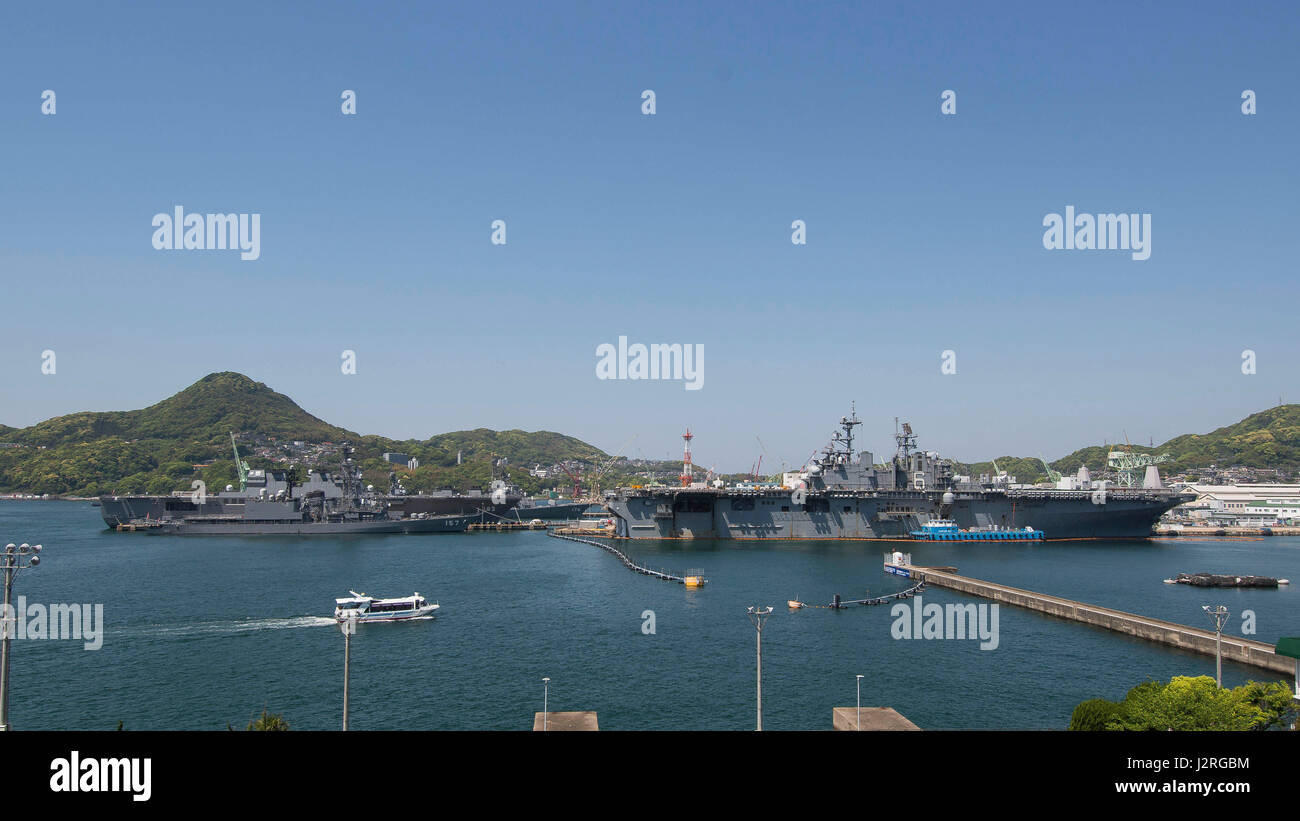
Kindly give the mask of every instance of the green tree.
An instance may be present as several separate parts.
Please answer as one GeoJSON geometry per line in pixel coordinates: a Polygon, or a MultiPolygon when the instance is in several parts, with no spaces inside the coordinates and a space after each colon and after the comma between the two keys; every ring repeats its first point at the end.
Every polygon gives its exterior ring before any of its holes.
{"type": "Polygon", "coordinates": [[[246,728],[249,731],[288,731],[290,728],[289,724],[281,714],[270,714],[265,707],[262,714],[254,720],[250,722],[246,728]]]}
{"type": "Polygon", "coordinates": [[[1078,704],[1073,712],[1068,730],[1074,731],[1102,731],[1107,729],[1106,724],[1120,713],[1120,704],[1099,698],[1085,701],[1078,704]]]}
{"type": "Polygon", "coordinates": [[[1070,730],[1262,730],[1290,721],[1297,714],[1290,689],[1284,682],[1261,683],[1252,681],[1237,688],[1219,688],[1210,676],[1174,677],[1167,683],[1148,680],[1132,688],[1121,702],[1115,703],[1097,699],[1082,702],[1074,709],[1070,730]]]}

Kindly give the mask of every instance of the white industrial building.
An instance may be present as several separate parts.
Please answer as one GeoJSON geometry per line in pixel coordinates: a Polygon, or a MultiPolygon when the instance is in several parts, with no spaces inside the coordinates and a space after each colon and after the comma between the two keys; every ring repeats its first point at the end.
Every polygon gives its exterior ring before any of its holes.
{"type": "Polygon", "coordinates": [[[1192,518],[1225,525],[1256,526],[1288,525],[1300,522],[1300,484],[1257,483],[1230,485],[1215,485],[1190,483],[1179,487],[1196,494],[1196,500],[1180,506],[1177,511],[1192,518]]]}

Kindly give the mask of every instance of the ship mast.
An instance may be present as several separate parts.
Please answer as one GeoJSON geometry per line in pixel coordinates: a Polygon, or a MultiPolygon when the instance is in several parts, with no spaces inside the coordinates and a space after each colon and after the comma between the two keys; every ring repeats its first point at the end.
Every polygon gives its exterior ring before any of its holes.
{"type": "Polygon", "coordinates": [[[684,450],[683,471],[680,477],[682,487],[689,487],[693,482],[693,469],[690,445],[693,435],[689,428],[688,428],[682,437],[685,443],[684,450]]]}
{"type": "Polygon", "coordinates": [[[842,445],[843,449],[838,452],[845,457],[845,463],[851,463],[854,454],[853,441],[854,437],[853,428],[862,423],[856,415],[856,402],[851,404],[851,415],[847,417],[841,417],[840,424],[842,432],[838,431],[833,435],[832,444],[842,445]]]}
{"type": "Polygon", "coordinates": [[[355,479],[350,461],[350,456],[353,451],[348,442],[344,441],[341,445],[341,460],[343,503],[342,509],[345,511],[354,509],[358,493],[355,483],[355,479]]]}
{"type": "Polygon", "coordinates": [[[898,418],[895,417],[896,430],[895,437],[897,447],[896,460],[900,461],[905,464],[909,461],[910,452],[916,447],[916,437],[913,433],[910,424],[906,422],[902,423],[902,427],[901,434],[898,430],[898,418]]]}

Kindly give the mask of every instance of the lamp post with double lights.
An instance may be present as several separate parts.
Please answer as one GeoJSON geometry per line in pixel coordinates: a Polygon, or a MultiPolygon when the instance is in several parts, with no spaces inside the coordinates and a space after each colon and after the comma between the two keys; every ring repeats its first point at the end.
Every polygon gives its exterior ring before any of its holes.
{"type": "Polygon", "coordinates": [[[16,619],[12,603],[12,587],[16,576],[20,570],[37,567],[40,563],[41,544],[32,546],[26,543],[19,545],[8,543],[0,556],[1,568],[4,573],[4,599],[3,610],[0,614],[0,627],[3,637],[0,647],[0,731],[10,731],[9,715],[10,641],[16,625],[16,619]]]}
{"type": "Polygon", "coordinates": [[[344,677],[342,731],[349,731],[349,694],[350,672],[350,645],[351,637],[355,634],[357,626],[357,620],[355,616],[339,619],[340,628],[345,640],[344,677]]]}
{"type": "Polygon", "coordinates": [[[1222,604],[1212,608],[1207,605],[1202,607],[1215,623],[1216,633],[1216,682],[1218,687],[1222,689],[1221,641],[1222,630],[1229,614],[1228,608],[1222,604]]]}
{"type": "Polygon", "coordinates": [[[765,608],[759,607],[748,607],[747,615],[755,627],[757,636],[757,722],[756,731],[762,731],[762,701],[761,678],[761,635],[765,620],[772,614],[773,608],[769,606],[765,608]]]}

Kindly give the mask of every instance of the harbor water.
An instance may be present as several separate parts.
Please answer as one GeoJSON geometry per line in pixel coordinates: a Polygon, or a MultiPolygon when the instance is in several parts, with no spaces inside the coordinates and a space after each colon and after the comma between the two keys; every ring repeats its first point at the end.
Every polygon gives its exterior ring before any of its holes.
{"type": "MultiPolygon", "coordinates": [[[[31,603],[103,604],[103,647],[86,651],[81,641],[14,640],[10,720],[16,729],[240,729],[265,708],[283,715],[294,729],[338,729],[341,723],[343,638],[331,617],[334,599],[354,590],[381,596],[423,595],[442,605],[435,619],[360,626],[353,640],[350,721],[352,729],[524,730],[542,705],[542,676],[549,676],[551,710],[596,710],[602,730],[751,730],[754,725],[755,632],[744,612],[751,604],[776,608],[763,631],[764,729],[829,729],[832,707],[855,704],[856,675],[862,674],[862,705],[893,707],[924,729],[1061,729],[1079,700],[1117,697],[1146,678],[1214,674],[1214,659],[1010,607],[999,607],[998,648],[982,651],[978,640],[894,639],[890,606],[787,610],[789,598],[815,604],[898,591],[911,582],[882,573],[882,554],[894,545],[880,542],[624,542],[619,545],[637,563],[678,573],[699,567],[710,583],[697,591],[630,572],[605,550],[532,532],[299,538],[167,536],[106,531],[97,509],[85,502],[0,502],[0,540],[45,544],[41,567],[20,573],[13,592],[31,603]]],[[[1200,606],[1225,603],[1231,613],[1227,630],[1241,636],[1244,610],[1253,611],[1257,641],[1300,633],[1294,589],[1202,589],[1161,583],[1180,572],[1255,574],[1300,580],[1300,536],[1256,539],[1032,543],[905,543],[916,565],[949,565],[970,576],[1205,628],[1213,627],[1200,606]]],[[[1275,673],[1224,663],[1225,685],[1278,678],[1275,673]]],[[[922,594],[923,603],[983,602],[932,587],[922,594]]]]}

